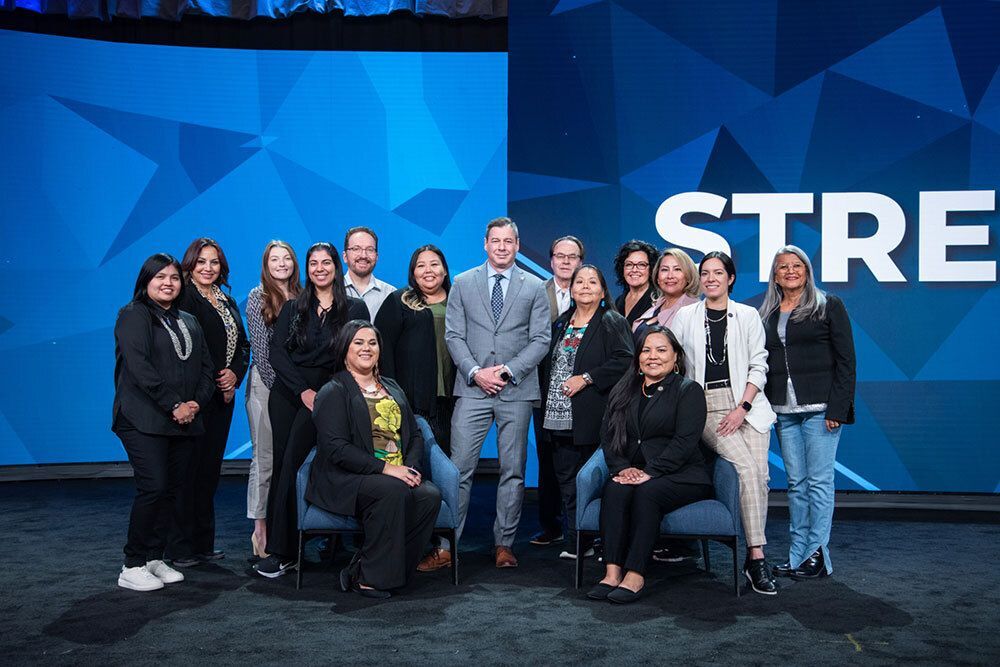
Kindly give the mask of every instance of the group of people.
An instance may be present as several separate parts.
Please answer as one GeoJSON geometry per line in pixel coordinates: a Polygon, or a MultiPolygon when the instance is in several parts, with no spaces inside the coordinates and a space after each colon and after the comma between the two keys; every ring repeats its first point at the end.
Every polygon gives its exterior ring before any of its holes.
{"type": "Polygon", "coordinates": [[[496,425],[499,468],[492,555],[497,568],[518,567],[513,547],[521,515],[529,427],[533,421],[539,461],[539,546],[567,542],[564,559],[592,556],[594,544],[575,550],[576,474],[600,447],[612,472],[603,494],[600,526],[605,575],[587,596],[625,604],[640,597],[651,558],[684,551],[684,542],[658,542],[663,514],[712,495],[712,463],[716,455],[732,463],[739,475],[741,516],[747,541],[746,576],[754,592],[776,594],[775,575],[811,579],[833,572],[828,546],[833,508],[834,460],[842,424],[853,422],[855,372],[851,326],[842,301],[817,289],[808,257],[797,246],[782,247],[775,256],[766,295],[759,310],[730,300],[737,269],[726,253],[709,252],[697,267],[685,251],[632,240],[622,246],[613,263],[622,294],[615,300],[599,267],[585,262],[585,244],[573,235],[558,238],[549,246],[552,276],[547,282],[518,267],[519,235],[515,221],[497,217],[486,226],[484,263],[452,278],[443,251],[429,244],[412,252],[405,287],[397,289],[372,275],[378,260],[378,234],[367,226],[348,229],[342,254],[330,243],[316,243],[306,251],[304,286],[295,252],[286,242],[272,241],[264,249],[260,283],[246,298],[246,330],[234,299],[227,293],[229,268],[221,247],[210,238],[195,239],[180,262],[165,253],[151,256],[140,269],[132,299],[117,316],[114,427],[133,465],[137,487],[119,585],[144,592],[184,579],[181,569],[223,557],[214,547],[214,496],[232,415],[234,390],[248,377],[245,396],[253,448],[247,499],[257,574],[275,578],[294,568],[298,549],[295,477],[310,451],[317,448],[305,497],[326,511],[356,516],[364,530],[363,542],[339,578],[342,589],[385,599],[417,573],[452,567],[456,545],[431,539],[441,495],[423,468],[425,442],[414,417],[422,416],[459,471],[458,537],[466,523],[473,478],[487,433],[496,425]],[[769,433],[775,423],[788,477],[791,542],[787,562],[772,568],[765,559],[769,433]]]}

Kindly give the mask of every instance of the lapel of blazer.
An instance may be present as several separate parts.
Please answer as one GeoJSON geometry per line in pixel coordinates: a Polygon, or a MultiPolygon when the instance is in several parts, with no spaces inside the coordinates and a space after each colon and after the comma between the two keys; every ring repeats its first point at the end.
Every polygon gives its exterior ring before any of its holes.
{"type": "Polygon", "coordinates": [[[704,327],[705,311],[705,303],[702,299],[694,309],[694,316],[688,324],[688,331],[691,338],[694,351],[694,357],[691,361],[692,368],[697,369],[701,369],[700,377],[691,378],[703,386],[704,380],[705,360],[706,356],[704,327]]]}
{"type": "Polygon", "coordinates": [[[550,278],[545,282],[546,292],[550,307],[550,318],[553,322],[559,317],[558,306],[558,301],[556,297],[554,278],[550,278]]]}
{"type": "Polygon", "coordinates": [[[574,365],[574,371],[577,370],[579,362],[585,351],[597,334],[598,328],[602,326],[603,313],[597,312],[592,318],[585,330],[584,335],[578,348],[576,353],[574,365]]]}
{"type": "Polygon", "coordinates": [[[520,291],[525,278],[524,273],[515,265],[511,273],[510,280],[506,295],[504,299],[503,308],[496,324],[498,328],[501,325],[509,312],[515,299],[520,291]]]}
{"type": "Polygon", "coordinates": [[[492,312],[489,301],[489,296],[491,288],[489,284],[487,269],[488,264],[484,264],[477,269],[475,284],[482,300],[483,307],[488,321],[493,321],[492,312]]]}
{"type": "Polygon", "coordinates": [[[352,375],[346,370],[340,372],[335,376],[344,387],[347,393],[350,412],[350,417],[353,426],[362,439],[362,445],[367,448],[366,451],[373,452],[374,448],[371,430],[371,419],[365,399],[352,375]]]}
{"type": "Polygon", "coordinates": [[[387,391],[397,403],[401,411],[400,443],[401,451],[405,457],[410,436],[409,429],[409,420],[407,416],[407,403],[405,395],[398,386],[393,383],[385,382],[383,384],[387,391]]]}

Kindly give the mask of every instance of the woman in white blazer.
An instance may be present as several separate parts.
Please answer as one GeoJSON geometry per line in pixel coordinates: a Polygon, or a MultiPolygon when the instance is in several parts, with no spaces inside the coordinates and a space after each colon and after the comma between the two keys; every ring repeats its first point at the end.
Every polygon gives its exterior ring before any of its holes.
{"type": "Polygon", "coordinates": [[[741,513],[748,549],[744,572],[754,591],[768,595],[777,594],[777,587],[764,555],[769,473],[768,454],[771,426],[777,418],[763,392],[768,368],[764,328],[755,308],[729,300],[736,277],[735,265],[729,256],[721,252],[711,252],[704,257],[699,267],[700,279],[704,300],[684,307],[674,317],[671,327],[681,343],[689,360],[687,375],[704,387],[708,413],[702,439],[723,458],[733,464],[739,476],[741,513]]]}

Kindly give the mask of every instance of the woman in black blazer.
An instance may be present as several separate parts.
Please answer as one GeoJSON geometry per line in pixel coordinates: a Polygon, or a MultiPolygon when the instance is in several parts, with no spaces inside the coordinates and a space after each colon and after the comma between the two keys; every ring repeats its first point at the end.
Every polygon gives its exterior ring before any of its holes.
{"type": "Polygon", "coordinates": [[[312,416],[317,428],[318,451],[310,472],[306,496],[310,502],[330,512],[355,516],[364,528],[364,543],[340,578],[342,590],[354,590],[367,597],[388,598],[390,589],[402,587],[408,582],[432,533],[442,498],[438,489],[422,477],[423,439],[401,386],[378,373],[382,341],[377,329],[362,319],[345,324],[337,339],[338,371],[317,395],[312,416]]]}
{"type": "Polygon", "coordinates": [[[181,520],[174,528],[168,551],[175,567],[188,567],[224,557],[224,552],[215,550],[215,521],[214,498],[218,485],[234,409],[234,396],[248,369],[250,358],[250,347],[238,305],[234,299],[222,291],[221,287],[229,288],[229,267],[225,254],[216,241],[204,237],[193,240],[181,261],[186,288],[179,300],[179,307],[195,316],[201,325],[214,366],[215,392],[201,413],[205,431],[195,442],[184,485],[180,494],[181,520]]]}
{"type": "Polygon", "coordinates": [[[616,308],[627,320],[629,327],[652,306],[654,287],[654,278],[652,270],[657,261],[659,254],[655,247],[647,242],[633,239],[627,242],[620,247],[614,260],[614,269],[617,283],[625,290],[615,301],[616,308]]]}
{"type": "Polygon", "coordinates": [[[353,319],[369,319],[369,312],[363,300],[347,297],[340,255],[332,244],[321,242],[310,247],[306,255],[306,285],[296,298],[285,303],[275,323],[270,346],[270,362],[277,378],[268,399],[268,412],[272,427],[273,455],[272,482],[268,494],[267,515],[267,556],[254,567],[257,573],[268,578],[283,576],[293,564],[297,548],[297,523],[295,489],[295,477],[309,451],[315,446],[316,434],[312,413],[317,392],[331,377],[338,362],[335,347],[336,338],[344,324],[353,319]]]}
{"type": "MultiPolygon", "coordinates": [[[[568,524],[569,548],[560,554],[560,558],[575,559],[576,475],[599,445],[601,424],[609,392],[627,370],[633,356],[632,339],[627,322],[608,301],[606,282],[602,273],[594,265],[583,265],[575,270],[570,281],[571,307],[553,323],[549,354],[541,362],[539,375],[542,392],[542,436],[548,440],[568,524]]],[[[593,553],[589,546],[585,545],[584,557],[593,553]]]]}
{"type": "Polygon", "coordinates": [[[768,366],[765,394],[777,415],[776,429],[787,475],[790,522],[789,561],[774,568],[775,575],[811,579],[831,574],[833,569],[828,546],[834,509],[835,459],[843,424],[854,423],[855,355],[851,324],[843,301],[816,288],[810,261],[800,248],[790,245],[779,249],[774,258],[768,289],[759,312],[764,321],[768,366]]]}
{"type": "Polygon", "coordinates": [[[645,584],[644,575],[659,533],[660,522],[665,514],[711,495],[712,485],[707,459],[699,445],[706,418],[706,404],[703,390],[697,383],[685,377],[685,355],[682,347],[669,329],[653,324],[642,335],[632,371],[626,374],[612,390],[605,418],[602,444],[611,478],[604,487],[600,521],[604,545],[605,576],[587,595],[592,599],[606,599],[620,604],[637,600],[645,584]]]}
{"type": "Polygon", "coordinates": [[[123,565],[118,581],[120,586],[134,590],[147,591],[162,588],[164,584],[183,580],[183,575],[165,564],[163,558],[171,518],[176,519],[176,498],[184,479],[194,440],[204,432],[201,413],[214,393],[214,369],[200,325],[195,317],[177,308],[177,299],[184,291],[180,263],[170,255],[160,253],[152,256],[144,262],[136,281],[132,300],[119,312],[115,327],[115,392],[112,430],[121,440],[133,469],[137,492],[132,508],[123,565]]]}
{"type": "Polygon", "coordinates": [[[414,250],[409,264],[408,287],[392,292],[381,306],[374,322],[380,333],[384,344],[380,356],[380,373],[395,380],[403,390],[415,414],[425,416],[441,448],[450,456],[450,424],[454,401],[453,394],[455,368],[444,341],[445,313],[450,285],[447,262],[442,251],[433,245],[426,245],[414,250]]]}

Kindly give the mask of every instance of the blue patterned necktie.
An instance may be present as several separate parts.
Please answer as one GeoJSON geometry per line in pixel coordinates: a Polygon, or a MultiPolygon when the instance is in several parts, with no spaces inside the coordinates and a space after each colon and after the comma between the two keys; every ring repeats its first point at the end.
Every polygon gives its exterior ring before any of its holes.
{"type": "Polygon", "coordinates": [[[503,306],[503,294],[501,286],[501,280],[505,277],[501,274],[494,274],[495,282],[492,289],[491,300],[491,306],[493,317],[495,322],[498,322],[503,306]]]}

